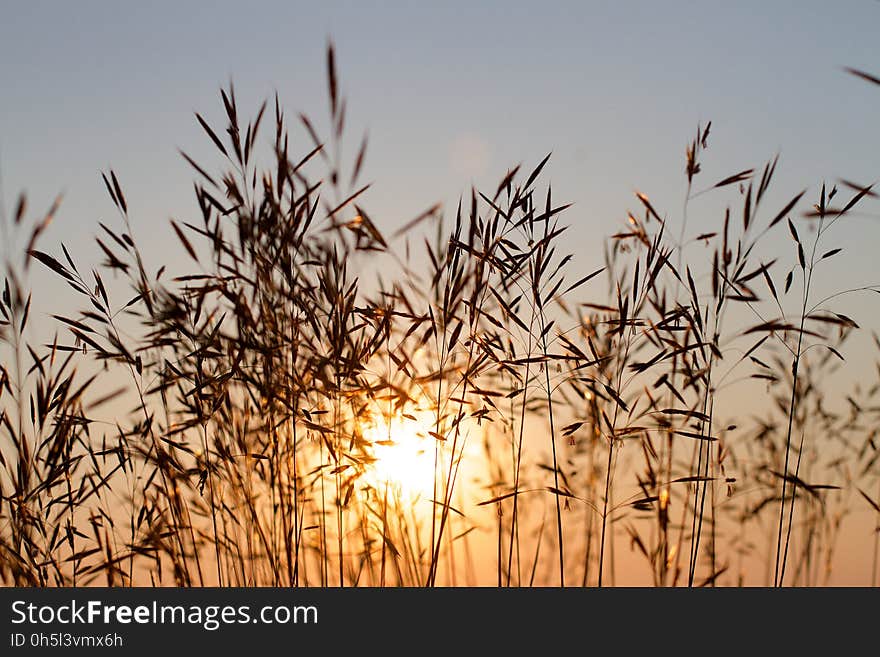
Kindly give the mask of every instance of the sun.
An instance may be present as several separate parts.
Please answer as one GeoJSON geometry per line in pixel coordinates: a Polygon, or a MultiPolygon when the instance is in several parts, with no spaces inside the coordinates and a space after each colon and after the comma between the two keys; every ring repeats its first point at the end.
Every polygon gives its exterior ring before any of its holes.
{"type": "Polygon", "coordinates": [[[388,417],[383,415],[377,416],[363,431],[365,437],[372,445],[372,455],[375,460],[367,468],[364,477],[369,484],[380,490],[387,485],[401,494],[412,498],[421,497],[431,498],[433,494],[435,457],[434,450],[434,440],[428,433],[433,421],[430,413],[426,411],[413,411],[388,417]]]}

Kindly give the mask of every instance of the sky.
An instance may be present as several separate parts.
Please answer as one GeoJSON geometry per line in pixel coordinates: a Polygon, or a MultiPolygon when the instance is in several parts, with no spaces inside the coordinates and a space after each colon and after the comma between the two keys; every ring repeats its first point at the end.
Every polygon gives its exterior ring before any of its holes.
{"type": "MultiPolygon", "coordinates": [[[[456,200],[474,184],[491,188],[515,164],[530,168],[552,151],[546,173],[558,201],[574,203],[563,219],[572,226],[567,243],[582,274],[596,269],[604,239],[620,228],[628,210],[639,208],[633,192],[644,191],[663,214],[678,222],[685,192],[684,149],[699,124],[713,123],[699,188],[780,154],[777,178],[765,211],[776,210],[803,188],[815,200],[819,184],[845,178],[867,183],[880,179],[879,89],[843,72],[846,65],[880,74],[880,1],[608,2],[233,2],[187,3],[50,2],[5,0],[0,9],[0,188],[7,213],[24,190],[35,214],[63,192],[62,210],[43,239],[43,249],[57,252],[61,241],[82,260],[95,266],[100,258],[92,241],[100,221],[118,221],[99,174],[112,167],[125,187],[136,239],[160,262],[169,249],[181,253],[167,220],[196,218],[191,171],[177,150],[211,158],[212,147],[194,119],[194,111],[221,123],[220,87],[234,81],[241,113],[251,115],[276,90],[289,115],[305,111],[320,126],[327,113],[325,50],[329,39],[335,44],[341,87],[348,100],[348,133],[352,151],[367,131],[369,144],[363,178],[374,183],[365,200],[377,225],[388,234],[440,200],[452,213],[456,200]]],[[[818,292],[880,282],[876,264],[880,209],[875,201],[861,214],[837,225],[832,240],[847,255],[829,266],[818,292]]],[[[702,196],[692,203],[688,223],[694,232],[717,228],[721,207],[702,196]]],[[[876,296],[853,313],[865,327],[880,328],[876,296]]],[[[65,299],[51,296],[33,302],[45,314],[65,299]]],[[[783,233],[770,246],[792,250],[783,233]]],[[[304,154],[312,145],[303,137],[294,147],[304,154]]],[[[719,202],[736,201],[733,190],[719,202]]],[[[51,279],[36,271],[37,284],[51,279]]]]}
{"type": "MultiPolygon", "coordinates": [[[[681,208],[684,147],[699,122],[714,121],[704,175],[726,175],[781,153],[779,200],[813,184],[843,176],[867,180],[878,177],[877,89],[842,72],[843,65],[880,70],[880,47],[876,38],[880,2],[550,2],[460,3],[328,2],[188,3],[4,2],[0,29],[0,162],[5,203],[10,207],[19,191],[27,189],[33,208],[46,207],[57,192],[65,192],[64,208],[49,239],[87,243],[97,220],[113,217],[98,171],[113,167],[123,181],[142,240],[164,239],[152,226],[193,210],[190,171],[176,151],[210,152],[192,113],[220,120],[219,87],[233,80],[243,112],[277,90],[288,111],[327,116],[324,49],[329,38],[336,44],[341,85],[349,100],[350,139],[355,145],[364,129],[371,137],[364,177],[374,182],[369,200],[381,228],[393,230],[436,201],[453,201],[474,182],[489,186],[520,161],[528,168],[553,151],[548,174],[558,199],[576,203],[568,218],[583,249],[592,254],[600,238],[615,231],[639,188],[674,215],[681,208]]],[[[873,227],[856,221],[859,232],[873,227]]]]}
{"type": "MultiPolygon", "coordinates": [[[[123,183],[138,244],[160,264],[168,253],[182,253],[167,222],[198,217],[192,191],[193,173],[177,149],[220,166],[193,113],[223,125],[219,88],[234,82],[241,114],[252,117],[261,102],[277,92],[289,117],[303,111],[320,127],[328,115],[325,52],[329,39],[335,44],[341,88],[348,99],[347,148],[351,160],[364,132],[370,137],[363,179],[374,184],[364,199],[374,221],[388,235],[439,200],[451,216],[458,198],[475,186],[492,189],[512,165],[531,167],[552,152],[546,175],[557,201],[574,203],[561,219],[570,226],[566,244],[574,253],[572,279],[598,268],[605,239],[620,228],[628,210],[641,209],[633,193],[643,191],[674,227],[680,219],[685,190],[684,149],[699,124],[713,123],[697,189],[780,154],[780,165],[764,211],[773,213],[804,187],[813,203],[822,182],[846,178],[865,183],[880,179],[880,134],[876,122],[880,90],[842,71],[846,65],[880,73],[880,43],[876,38],[880,2],[861,0],[850,2],[475,2],[417,3],[391,2],[119,3],[4,2],[0,24],[0,185],[7,213],[24,190],[34,214],[49,206],[58,193],[65,194],[61,211],[40,244],[52,252],[63,242],[80,261],[96,265],[101,256],[93,241],[100,220],[113,226],[118,219],[99,175],[112,167],[123,183]]],[[[867,214],[839,223],[830,238],[846,255],[826,264],[816,294],[880,282],[875,266],[879,211],[876,203],[865,205],[867,214]]],[[[725,203],[740,203],[734,189],[695,198],[688,207],[691,235],[718,228],[725,203]]],[[[856,320],[880,328],[880,311],[869,303],[856,320]]],[[[781,228],[768,247],[794,256],[781,228]]],[[[303,154],[312,146],[302,134],[292,148],[303,154]]],[[[49,272],[34,272],[35,286],[49,285],[49,272]]]]}

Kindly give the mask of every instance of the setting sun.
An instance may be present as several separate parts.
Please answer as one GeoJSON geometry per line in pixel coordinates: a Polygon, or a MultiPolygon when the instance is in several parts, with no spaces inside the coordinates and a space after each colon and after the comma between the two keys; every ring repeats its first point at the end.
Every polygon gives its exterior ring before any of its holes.
{"type": "Polygon", "coordinates": [[[415,411],[414,413],[396,414],[391,417],[380,416],[364,430],[364,437],[372,443],[374,461],[367,469],[365,476],[366,481],[375,487],[380,488],[387,484],[398,489],[400,493],[413,497],[432,497],[434,458],[433,440],[428,432],[433,420],[430,413],[426,411],[415,411]]]}

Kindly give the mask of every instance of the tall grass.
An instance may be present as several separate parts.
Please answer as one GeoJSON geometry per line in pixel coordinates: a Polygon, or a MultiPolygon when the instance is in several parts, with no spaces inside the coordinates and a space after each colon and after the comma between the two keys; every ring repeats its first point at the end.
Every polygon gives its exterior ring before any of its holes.
{"type": "MultiPolygon", "coordinates": [[[[471,190],[448,222],[436,205],[391,235],[383,234],[366,209],[369,186],[359,183],[368,144],[363,140],[351,165],[343,161],[346,110],[331,48],[328,52],[329,135],[325,140],[302,114],[291,124],[276,98],[244,120],[233,87],[220,92],[227,123],[221,130],[195,115],[219,160],[209,164],[182,154],[192,167],[200,216],[170,222],[181,252],[167,263],[150,263],[136,241],[137,210],[129,207],[116,171],[102,176],[120,219],[113,225],[98,224],[103,263],[85,267],[62,245],[41,251],[39,241],[59,205],[31,220],[24,196],[3,223],[5,251],[0,382],[0,578],[19,585],[422,586],[488,584],[502,586],[615,584],[622,548],[644,558],[643,582],[659,586],[759,583],[812,585],[827,582],[843,520],[854,511],[878,513],[877,381],[846,392],[826,386],[858,324],[837,308],[849,295],[880,291],[874,284],[815,300],[821,265],[841,252],[826,243],[836,222],[876,196],[871,187],[848,183],[820,192],[814,208],[801,208],[806,190],[771,208],[769,197],[778,159],[701,185],[711,128],[700,126],[685,152],[687,195],[681,216],[670,219],[642,192],[622,228],[608,239],[603,266],[580,262],[568,242],[564,218],[576,210],[556,201],[543,179],[549,156],[532,168],[514,167],[493,190],[471,190]],[[32,341],[28,270],[36,261],[82,302],[80,312],[54,316],[57,337],[45,345],[32,341]],[[687,230],[693,202],[713,194],[725,209],[714,224],[702,216],[699,233],[687,230]],[[740,399],[766,399],[766,410],[732,412],[727,391],[734,382],[740,399]],[[767,251],[780,232],[792,238],[791,252],[767,251]],[[382,274],[366,281],[365,274],[376,261],[382,274]]],[[[878,578],[876,531],[872,583],[878,578]]]]}

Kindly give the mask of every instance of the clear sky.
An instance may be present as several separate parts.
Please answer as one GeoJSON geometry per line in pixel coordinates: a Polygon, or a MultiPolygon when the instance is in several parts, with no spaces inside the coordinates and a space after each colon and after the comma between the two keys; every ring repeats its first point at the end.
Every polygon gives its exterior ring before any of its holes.
{"type": "MultiPolygon", "coordinates": [[[[699,122],[714,121],[699,188],[781,153],[777,179],[764,212],[772,212],[806,186],[813,201],[820,183],[844,177],[867,182],[880,178],[880,89],[842,72],[849,65],[880,74],[880,1],[845,2],[444,2],[287,2],[225,3],[4,2],[0,14],[0,180],[7,210],[21,190],[27,190],[33,212],[48,207],[58,191],[65,194],[62,211],[41,244],[51,252],[62,240],[81,261],[95,265],[101,257],[92,241],[98,222],[118,220],[98,173],[113,166],[126,190],[136,238],[158,265],[176,244],[167,219],[196,217],[191,170],[176,151],[180,147],[211,164],[221,164],[192,114],[196,111],[223,125],[219,87],[234,81],[242,115],[249,116],[277,90],[289,116],[305,111],[321,127],[327,114],[325,50],[328,39],[335,41],[342,88],[349,100],[348,131],[351,152],[366,129],[371,139],[363,178],[375,184],[364,201],[380,228],[389,233],[437,201],[446,202],[449,214],[472,183],[489,187],[520,161],[528,168],[553,151],[547,174],[557,200],[575,203],[563,219],[572,225],[566,245],[577,253],[572,276],[596,270],[603,239],[618,230],[627,210],[637,208],[633,190],[643,190],[673,223],[679,221],[684,193],[684,149],[699,122]]],[[[876,202],[864,206],[870,214],[841,222],[830,237],[848,256],[827,265],[818,294],[880,281],[875,261],[880,212],[876,202]]],[[[689,225],[695,233],[718,228],[723,203],[737,203],[735,189],[713,201],[704,196],[692,203],[689,225]]],[[[870,306],[855,319],[880,328],[880,313],[870,306]]],[[[774,243],[788,252],[792,249],[782,230],[774,243]]],[[[304,137],[297,146],[304,153],[312,144],[304,137]]],[[[48,272],[37,272],[35,284],[49,279],[48,272]]]]}
{"type": "MultiPolygon", "coordinates": [[[[547,171],[557,199],[576,203],[566,215],[577,269],[594,271],[604,237],[618,230],[638,188],[673,222],[679,219],[684,189],[684,148],[699,122],[714,121],[701,185],[782,154],[769,206],[780,206],[799,191],[841,177],[870,182],[880,177],[879,89],[842,72],[843,65],[880,72],[880,1],[856,0],[849,2],[444,2],[294,2],[219,3],[4,2],[0,17],[0,163],[6,208],[26,189],[34,212],[49,205],[57,192],[66,194],[62,211],[42,244],[51,251],[62,240],[87,263],[100,257],[91,240],[99,221],[116,220],[98,172],[113,166],[123,182],[139,243],[162,257],[174,239],[167,219],[196,217],[191,171],[176,151],[180,148],[220,165],[192,113],[222,122],[218,88],[234,80],[242,114],[249,115],[277,89],[289,115],[303,110],[320,125],[327,112],[325,48],[329,37],[335,42],[342,87],[349,99],[349,140],[354,151],[364,129],[371,135],[364,179],[375,182],[366,203],[379,227],[388,233],[437,201],[453,205],[472,182],[489,187],[517,162],[530,167],[550,151],[554,154],[547,171]]],[[[829,290],[876,282],[877,216],[853,218],[834,230],[833,241],[850,256],[825,275],[829,290]]],[[[717,227],[721,208],[700,198],[692,207],[690,224],[695,232],[717,227]]]]}
{"type": "MultiPolygon", "coordinates": [[[[206,3],[4,2],[0,15],[0,159],[5,206],[25,189],[35,213],[64,191],[64,208],[42,244],[51,251],[62,240],[87,263],[98,260],[92,241],[99,220],[116,220],[98,172],[113,166],[124,184],[137,238],[146,249],[163,257],[174,239],[167,219],[195,217],[191,170],[177,153],[178,147],[220,165],[192,113],[223,121],[218,88],[234,80],[242,113],[248,115],[277,90],[290,116],[303,110],[320,125],[327,112],[325,49],[329,37],[335,42],[341,83],[349,101],[349,136],[352,152],[365,129],[371,137],[364,177],[375,184],[365,201],[378,225],[388,233],[437,201],[452,205],[471,183],[490,186],[517,162],[529,167],[553,151],[547,173],[557,199],[575,203],[564,219],[573,225],[567,245],[580,254],[573,265],[584,272],[595,270],[603,238],[618,230],[638,188],[673,222],[678,221],[684,190],[684,148],[699,122],[714,121],[700,187],[781,153],[778,177],[768,205],[777,207],[806,186],[814,200],[819,183],[843,177],[869,182],[880,178],[879,89],[841,71],[846,65],[880,73],[880,1],[856,0],[849,2],[448,2],[444,3],[336,2],[206,3]]],[[[876,281],[877,208],[876,202],[865,207],[876,216],[854,217],[836,228],[832,240],[849,254],[826,273],[827,291],[876,281]]],[[[700,198],[692,205],[690,227],[699,232],[718,226],[720,207],[700,198]]],[[[735,191],[720,201],[735,203],[735,191]]]]}
{"type": "MultiPolygon", "coordinates": [[[[880,89],[846,74],[841,67],[852,66],[880,74],[880,1],[529,2],[49,2],[4,0],[0,6],[0,165],[4,203],[9,210],[20,190],[27,190],[33,211],[49,206],[56,193],[66,194],[62,210],[42,244],[53,252],[61,240],[92,265],[99,261],[92,240],[98,222],[116,219],[98,172],[113,166],[124,185],[137,239],[158,255],[175,241],[167,219],[193,217],[192,173],[176,149],[207,156],[213,150],[192,115],[197,110],[213,121],[222,121],[219,87],[234,80],[241,112],[248,115],[277,90],[290,115],[302,111],[319,120],[327,115],[325,48],[329,38],[335,42],[353,149],[365,129],[371,135],[364,179],[376,182],[366,202],[379,226],[389,233],[438,200],[451,204],[474,183],[490,185],[520,161],[529,167],[553,151],[547,173],[557,199],[576,203],[565,217],[573,226],[568,247],[583,254],[574,265],[585,273],[595,269],[603,239],[618,229],[638,189],[647,193],[661,211],[677,219],[684,192],[684,149],[699,122],[714,122],[701,183],[707,184],[781,153],[777,182],[768,206],[778,208],[799,190],[843,177],[870,183],[880,178],[880,89]]],[[[880,208],[872,201],[866,212],[836,226],[833,246],[843,246],[848,257],[833,265],[829,289],[880,282],[877,260],[880,208]]],[[[716,228],[717,208],[697,202],[690,220],[695,232],[704,223],[716,228]]],[[[877,319],[880,313],[864,306],[857,309],[877,319]]],[[[36,299],[34,304],[47,312],[52,303],[36,299]]]]}
{"type": "Polygon", "coordinates": [[[396,3],[392,2],[120,3],[4,2],[0,15],[0,156],[7,207],[20,189],[28,189],[33,207],[47,205],[58,190],[66,193],[65,209],[51,235],[71,242],[112,213],[97,172],[112,165],[124,182],[138,228],[192,210],[190,172],[175,151],[179,146],[197,152],[207,143],[192,117],[195,110],[219,120],[218,87],[233,79],[243,108],[253,108],[277,88],[289,110],[326,115],[324,48],[329,36],[336,42],[341,82],[348,96],[352,141],[369,128],[371,143],[365,176],[376,183],[370,202],[382,227],[392,229],[437,200],[452,200],[472,182],[495,182],[512,163],[531,164],[553,150],[549,173],[558,197],[577,203],[569,217],[584,245],[613,231],[639,187],[672,213],[680,206],[683,150],[698,121],[714,121],[706,170],[722,174],[757,163],[781,151],[779,198],[820,180],[846,176],[867,180],[878,177],[878,90],[841,72],[844,64],[880,71],[880,2],[857,0],[850,2],[497,2],[396,3]]]}

